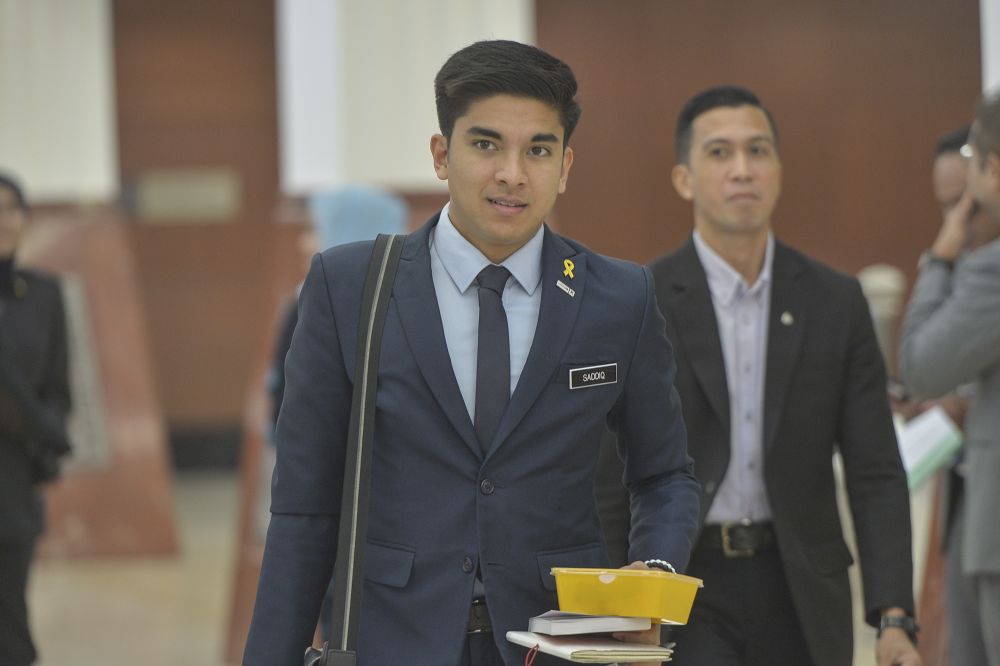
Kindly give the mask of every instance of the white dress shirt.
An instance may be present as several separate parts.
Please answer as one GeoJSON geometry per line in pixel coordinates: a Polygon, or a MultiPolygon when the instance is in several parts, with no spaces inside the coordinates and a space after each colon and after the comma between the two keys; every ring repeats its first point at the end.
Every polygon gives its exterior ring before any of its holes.
{"type": "Polygon", "coordinates": [[[730,405],[730,461],[707,515],[706,522],[711,524],[733,522],[749,519],[754,522],[769,520],[771,515],[763,474],[763,427],[768,328],[774,243],[773,236],[769,234],[762,268],[755,283],[749,286],[741,275],[711,248],[695,230],[693,238],[696,251],[705,270],[716,317],[724,361],[730,405]]]}
{"type": "MultiPolygon", "coordinates": [[[[451,363],[470,418],[474,420],[478,342],[478,326],[479,310],[478,289],[471,289],[480,271],[492,262],[461,235],[449,218],[449,205],[445,205],[435,228],[431,230],[429,240],[432,277],[451,363]]],[[[508,279],[502,297],[508,323],[510,347],[510,391],[514,391],[525,364],[535,334],[541,298],[541,262],[544,227],[540,227],[535,235],[523,246],[500,264],[509,270],[513,279],[508,279]]]]}

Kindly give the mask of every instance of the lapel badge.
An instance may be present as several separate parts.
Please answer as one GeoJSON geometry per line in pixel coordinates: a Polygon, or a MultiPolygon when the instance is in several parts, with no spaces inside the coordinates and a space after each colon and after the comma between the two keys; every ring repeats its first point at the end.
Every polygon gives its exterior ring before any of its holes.
{"type": "Polygon", "coordinates": [[[560,280],[557,280],[556,286],[559,288],[571,297],[575,297],[575,290],[571,288],[564,283],[560,280]]]}
{"type": "Polygon", "coordinates": [[[574,272],[575,265],[572,260],[568,259],[564,259],[564,270],[563,275],[569,277],[570,279],[574,278],[574,272]]]}
{"type": "Polygon", "coordinates": [[[791,326],[794,322],[794,318],[792,314],[788,311],[784,311],[780,317],[780,321],[783,325],[787,326],[791,326]]]}

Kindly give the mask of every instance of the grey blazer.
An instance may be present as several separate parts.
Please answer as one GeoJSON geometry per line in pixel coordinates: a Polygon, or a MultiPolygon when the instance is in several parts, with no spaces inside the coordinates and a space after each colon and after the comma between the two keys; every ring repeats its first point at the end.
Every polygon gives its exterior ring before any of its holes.
{"type": "Polygon", "coordinates": [[[996,240],[961,259],[953,271],[939,264],[928,264],[920,272],[904,322],[901,352],[901,370],[904,381],[913,391],[925,398],[938,397],[965,383],[974,382],[976,389],[965,420],[965,450],[968,469],[965,488],[967,528],[963,536],[963,570],[968,574],[1000,572],[1000,532],[996,528],[996,511],[1000,504],[1000,240],[996,240]]]}

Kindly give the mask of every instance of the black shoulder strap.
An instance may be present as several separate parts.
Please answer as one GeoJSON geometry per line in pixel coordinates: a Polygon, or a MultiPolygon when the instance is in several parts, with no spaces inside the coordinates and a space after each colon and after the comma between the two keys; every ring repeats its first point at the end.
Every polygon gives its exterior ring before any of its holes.
{"type": "Polygon", "coordinates": [[[405,236],[381,234],[375,241],[364,287],[359,327],[349,435],[346,456],[337,553],[334,572],[332,633],[323,661],[326,666],[351,666],[355,665],[361,599],[364,580],[364,560],[370,483],[378,360],[385,319],[405,236]]]}

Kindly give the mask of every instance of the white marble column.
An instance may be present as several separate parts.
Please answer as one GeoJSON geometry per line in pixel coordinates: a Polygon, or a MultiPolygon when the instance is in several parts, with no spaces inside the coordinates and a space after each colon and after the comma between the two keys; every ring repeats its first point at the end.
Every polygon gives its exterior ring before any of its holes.
{"type": "Polygon", "coordinates": [[[306,193],[313,189],[348,182],[367,182],[404,190],[444,189],[433,173],[429,149],[430,136],[438,131],[433,96],[433,76],[451,53],[478,39],[501,38],[529,42],[534,40],[534,0],[277,0],[279,100],[282,187],[286,193],[306,193]]]}
{"type": "Polygon", "coordinates": [[[0,0],[0,169],[12,172],[22,180],[31,202],[56,201],[108,202],[117,196],[119,167],[117,150],[110,0],[0,0]]]}

